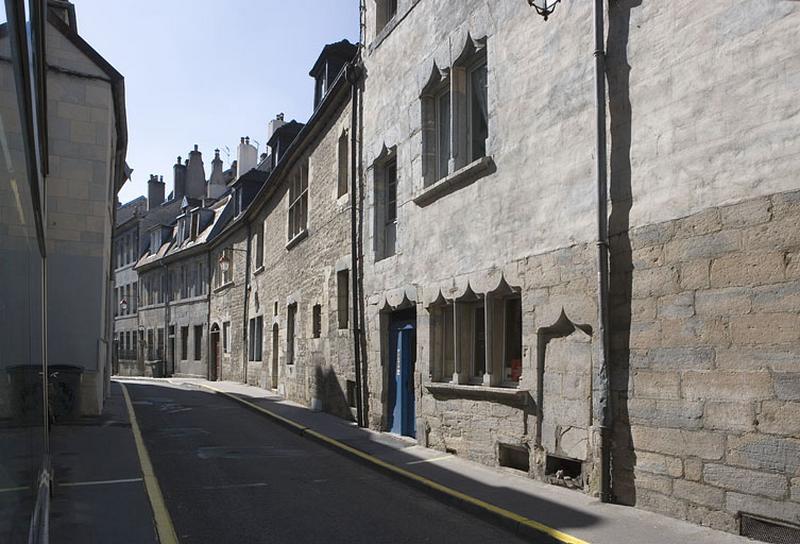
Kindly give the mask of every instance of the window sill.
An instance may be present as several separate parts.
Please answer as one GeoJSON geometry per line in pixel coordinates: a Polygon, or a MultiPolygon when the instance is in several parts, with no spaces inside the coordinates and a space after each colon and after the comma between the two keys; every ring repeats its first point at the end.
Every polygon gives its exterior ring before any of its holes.
{"type": "Polygon", "coordinates": [[[441,382],[431,382],[425,384],[425,388],[436,397],[457,398],[467,398],[483,400],[494,400],[521,406],[527,405],[530,397],[530,391],[527,389],[522,389],[515,387],[490,387],[477,385],[457,384],[441,382]]]}
{"type": "Polygon", "coordinates": [[[232,280],[229,282],[225,283],[213,289],[212,292],[216,294],[227,289],[235,284],[232,280]]]}
{"type": "Polygon", "coordinates": [[[254,276],[258,275],[264,272],[265,268],[263,265],[261,265],[254,270],[253,273],[254,276]]]}
{"type": "Polygon", "coordinates": [[[308,229],[303,229],[289,241],[286,245],[286,249],[289,250],[293,248],[308,236],[308,229]]]}
{"type": "Polygon", "coordinates": [[[476,181],[481,178],[492,173],[496,170],[494,162],[491,156],[485,156],[469,164],[441,179],[429,186],[421,190],[412,200],[419,206],[424,207],[441,198],[476,181]]]}

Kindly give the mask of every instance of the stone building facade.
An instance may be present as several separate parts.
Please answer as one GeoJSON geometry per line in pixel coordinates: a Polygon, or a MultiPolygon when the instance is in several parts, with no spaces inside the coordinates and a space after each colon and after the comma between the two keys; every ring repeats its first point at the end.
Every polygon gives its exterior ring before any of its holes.
{"type": "MultiPolygon", "coordinates": [[[[32,51],[30,56],[47,65],[41,85],[46,89],[46,119],[37,119],[41,149],[41,180],[24,165],[23,146],[21,123],[16,104],[17,92],[11,59],[15,58],[7,23],[0,26],[0,74],[6,151],[0,195],[0,261],[14,265],[0,267],[0,316],[4,342],[0,351],[0,368],[22,365],[41,365],[45,355],[35,339],[43,337],[42,322],[46,323],[48,365],[69,365],[82,370],[79,412],[90,416],[101,412],[111,373],[113,321],[112,296],[113,279],[111,245],[116,195],[129,174],[125,159],[127,144],[127,129],[123,76],[78,34],[74,6],[68,2],[43,3],[45,50],[32,51]],[[22,205],[31,194],[35,194],[42,231],[33,233],[33,244],[24,239],[33,218],[23,217],[22,205]],[[30,259],[38,238],[42,261],[30,259]],[[22,188],[30,174],[35,193],[22,188]],[[42,314],[32,316],[33,307],[42,314]],[[45,299],[42,295],[42,286],[46,284],[45,299]]],[[[9,395],[6,377],[0,380],[0,417],[7,415],[9,395]]]]}
{"type": "MultiPolygon", "coordinates": [[[[366,301],[369,417],[371,427],[415,436],[420,443],[489,464],[516,468],[539,478],[598,494],[600,462],[596,411],[597,318],[592,17],[590,4],[567,3],[545,25],[523,2],[365,1],[363,137],[364,241],[364,296],[366,301]]],[[[780,2],[749,11],[731,3],[705,3],[686,10],[674,3],[610,2],[607,43],[611,257],[610,377],[613,418],[611,473],[613,500],[734,532],[743,514],[797,523],[800,519],[797,485],[800,472],[798,352],[800,336],[796,273],[799,126],[792,84],[800,68],[790,37],[800,22],[800,7],[780,2]]]]}
{"type": "MultiPolygon", "coordinates": [[[[277,390],[289,399],[351,419],[355,405],[351,285],[351,176],[351,86],[345,78],[345,64],[354,57],[357,47],[346,42],[326,46],[312,71],[317,83],[314,113],[285,152],[278,157],[263,192],[247,212],[250,228],[251,286],[247,303],[249,331],[259,335],[254,347],[249,344],[248,368],[259,369],[263,378],[255,382],[277,390]]],[[[278,146],[273,146],[273,154],[279,153],[278,146]]]]}

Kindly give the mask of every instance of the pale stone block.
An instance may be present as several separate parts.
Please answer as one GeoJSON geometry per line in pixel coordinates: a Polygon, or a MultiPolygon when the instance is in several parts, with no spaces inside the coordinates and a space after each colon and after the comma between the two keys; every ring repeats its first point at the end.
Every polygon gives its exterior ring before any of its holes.
{"type": "Polygon", "coordinates": [[[77,143],[96,144],[96,134],[95,125],[90,122],[71,120],[70,123],[70,140],[77,143]]]}
{"type": "Polygon", "coordinates": [[[732,341],[737,344],[766,344],[795,342],[800,340],[800,316],[792,313],[775,313],[771,314],[749,315],[734,318],[731,323],[732,341]]]}
{"type": "Polygon", "coordinates": [[[734,533],[738,530],[738,520],[735,514],[718,510],[713,510],[703,506],[689,505],[687,516],[688,521],[718,530],[734,533]]]}
{"type": "Polygon", "coordinates": [[[800,229],[797,228],[798,221],[797,217],[791,217],[774,221],[746,229],[742,232],[742,247],[752,250],[766,250],[781,251],[789,249],[794,251],[800,244],[800,229]]]}
{"type": "Polygon", "coordinates": [[[716,232],[722,229],[722,224],[720,214],[720,210],[716,208],[710,208],[699,213],[677,220],[675,228],[675,238],[686,238],[704,235],[716,232]]]}
{"type": "Polygon", "coordinates": [[[694,314],[694,292],[689,291],[674,295],[663,296],[658,299],[658,318],[675,319],[692,317],[694,314]]]}
{"type": "Polygon", "coordinates": [[[645,489],[637,490],[636,501],[636,506],[675,518],[682,519],[686,519],[687,507],[686,502],[660,493],[645,489]]]}
{"type": "Polygon", "coordinates": [[[722,257],[739,249],[739,234],[734,231],[724,231],[716,233],[688,238],[676,239],[668,243],[665,248],[667,262],[691,261],[697,259],[722,257]]]}
{"type": "Polygon", "coordinates": [[[703,464],[702,460],[694,458],[689,458],[684,461],[684,468],[685,476],[688,480],[695,481],[700,481],[702,477],[702,472],[703,464]]]}
{"type": "Polygon", "coordinates": [[[800,213],[800,191],[790,191],[771,195],[772,207],[772,211],[775,218],[781,219],[785,217],[797,217],[800,213]]]}
{"type": "Polygon", "coordinates": [[[800,504],[786,501],[778,501],[752,495],[732,492],[728,492],[726,496],[725,509],[733,513],[744,512],[769,518],[787,521],[795,523],[800,520],[800,504]]]}
{"type": "Polygon", "coordinates": [[[796,437],[800,435],[800,402],[766,401],[762,403],[761,410],[757,418],[757,425],[760,432],[796,437]]]}
{"type": "Polygon", "coordinates": [[[712,368],[714,359],[714,352],[713,348],[700,346],[698,347],[674,347],[656,348],[648,350],[645,356],[646,365],[653,370],[659,370],[666,371],[673,370],[708,369],[712,368]]]}
{"type": "Polygon", "coordinates": [[[91,121],[91,108],[82,105],[66,102],[57,102],[56,115],[61,118],[71,120],[88,122],[91,121]]]}
{"type": "Polygon", "coordinates": [[[800,281],[791,282],[755,288],[753,291],[753,311],[766,313],[775,312],[793,312],[800,311],[800,281]]]}
{"type": "Polygon", "coordinates": [[[683,475],[683,468],[681,459],[654,453],[646,452],[638,452],[636,455],[636,470],[673,477],[677,478],[683,475]]]}
{"type": "Polygon", "coordinates": [[[773,376],[776,396],[779,400],[800,401],[800,373],[775,373],[773,376]]]}
{"type": "Polygon", "coordinates": [[[713,345],[728,344],[731,340],[727,321],[723,318],[703,318],[696,316],[691,318],[676,320],[661,320],[661,329],[662,333],[661,344],[668,347],[695,346],[700,347],[713,345]]]}
{"type": "Polygon", "coordinates": [[[698,291],[695,296],[695,308],[698,315],[705,316],[741,315],[749,313],[751,306],[751,291],[747,288],[728,288],[724,289],[718,289],[698,291]]]}
{"type": "Polygon", "coordinates": [[[702,427],[703,403],[678,400],[661,400],[631,399],[628,404],[630,421],[634,424],[640,424],[664,427],[694,429],[702,427]]]}
{"type": "Polygon", "coordinates": [[[753,430],[755,421],[753,407],[751,403],[741,402],[712,402],[710,401],[705,404],[705,408],[703,422],[705,428],[715,430],[724,430],[737,432],[753,430]]]}
{"type": "Polygon", "coordinates": [[[755,400],[772,398],[774,396],[771,375],[767,372],[737,372],[715,371],[687,371],[682,378],[682,392],[685,398],[692,400],[728,400],[732,399],[743,400],[750,399],[755,400]]]}
{"type": "Polygon", "coordinates": [[[674,267],[661,267],[657,268],[636,271],[633,275],[632,294],[633,298],[642,298],[654,296],[670,294],[678,292],[677,269],[674,267]]]}
{"type": "Polygon", "coordinates": [[[679,284],[680,288],[685,290],[696,289],[704,289],[709,287],[710,283],[710,260],[696,260],[680,264],[679,270],[679,284]]]}
{"type": "Polygon", "coordinates": [[[716,361],[717,367],[723,370],[770,370],[778,372],[796,371],[800,366],[800,346],[792,345],[775,346],[771,345],[761,345],[757,347],[742,346],[734,348],[717,348],[716,353],[716,361]]]}
{"type": "Polygon", "coordinates": [[[761,495],[775,499],[783,498],[787,491],[787,478],[782,475],[760,472],[718,464],[705,464],[703,471],[703,479],[706,483],[725,489],[744,493],[761,495]]]}
{"type": "Polygon", "coordinates": [[[792,478],[791,483],[791,494],[790,498],[794,501],[800,502],[800,478],[792,478]]]}
{"type": "Polygon", "coordinates": [[[642,426],[632,426],[631,431],[635,449],[677,456],[695,456],[703,459],[716,460],[721,459],[724,452],[724,437],[720,434],[703,431],[698,431],[678,429],[664,429],[642,426]]]}
{"type": "Polygon", "coordinates": [[[715,508],[720,508],[724,505],[725,495],[724,490],[701,483],[680,479],[674,481],[673,490],[673,495],[678,498],[687,500],[692,503],[698,504],[715,508]]]}
{"type": "Polygon", "coordinates": [[[763,254],[738,254],[719,258],[712,261],[711,268],[711,287],[755,286],[781,282],[784,278],[784,268],[783,255],[776,253],[765,253],[763,254]]]}
{"type": "Polygon", "coordinates": [[[635,482],[637,489],[645,489],[658,492],[667,495],[672,495],[672,489],[673,479],[665,476],[661,476],[645,472],[639,471],[637,465],[637,470],[634,471],[635,475],[635,482]]]}
{"type": "Polygon", "coordinates": [[[727,447],[727,463],[740,466],[792,475],[800,475],[800,440],[793,438],[783,438],[757,433],[750,433],[740,436],[729,435],[727,447]]]}
{"type": "Polygon", "coordinates": [[[680,376],[678,372],[655,372],[640,370],[633,373],[633,395],[637,398],[668,399],[676,399],[680,397],[680,376]]]}
{"type": "Polygon", "coordinates": [[[764,223],[772,219],[772,204],[769,198],[759,198],[720,208],[722,224],[726,227],[740,227],[764,223]]]}
{"type": "Polygon", "coordinates": [[[665,222],[661,223],[652,224],[640,227],[633,230],[630,235],[631,243],[632,248],[636,249],[651,246],[664,244],[673,238],[675,230],[675,222],[665,222]]]}

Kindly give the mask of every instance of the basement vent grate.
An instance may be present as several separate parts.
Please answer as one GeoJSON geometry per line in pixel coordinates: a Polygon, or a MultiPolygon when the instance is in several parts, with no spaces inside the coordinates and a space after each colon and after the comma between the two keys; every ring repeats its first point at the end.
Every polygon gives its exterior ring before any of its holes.
{"type": "Polygon", "coordinates": [[[583,488],[583,477],[582,462],[576,459],[565,458],[551,455],[546,455],[545,471],[546,481],[555,485],[559,485],[571,488],[583,488]]]}
{"type": "Polygon", "coordinates": [[[749,538],[773,544],[797,544],[800,540],[800,526],[793,525],[783,522],[766,519],[744,513],[740,515],[740,534],[749,538]]]}
{"type": "Polygon", "coordinates": [[[527,472],[529,471],[529,453],[526,447],[500,443],[498,445],[498,462],[500,466],[527,472]]]}

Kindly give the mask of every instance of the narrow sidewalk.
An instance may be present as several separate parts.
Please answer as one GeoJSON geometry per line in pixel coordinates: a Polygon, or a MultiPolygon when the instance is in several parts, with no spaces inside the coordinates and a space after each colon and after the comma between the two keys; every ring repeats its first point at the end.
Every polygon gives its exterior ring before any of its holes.
{"type": "Polygon", "coordinates": [[[443,488],[472,499],[471,506],[481,502],[487,505],[469,509],[493,517],[492,507],[501,509],[520,517],[554,530],[549,534],[562,542],[588,542],[594,544],[672,544],[678,542],[691,542],[695,544],[740,544],[754,542],[745,538],[717,531],[631,507],[606,504],[584,494],[536,481],[509,470],[492,468],[448,454],[419,446],[406,439],[361,428],[327,413],[316,412],[264,389],[232,382],[212,382],[200,379],[172,378],[167,381],[234,396],[271,413],[273,418],[283,418],[283,423],[323,442],[338,442],[346,447],[335,446],[341,451],[363,459],[370,456],[376,466],[391,465],[397,477],[418,485],[422,479],[434,484],[423,484],[434,489],[443,488]]]}

